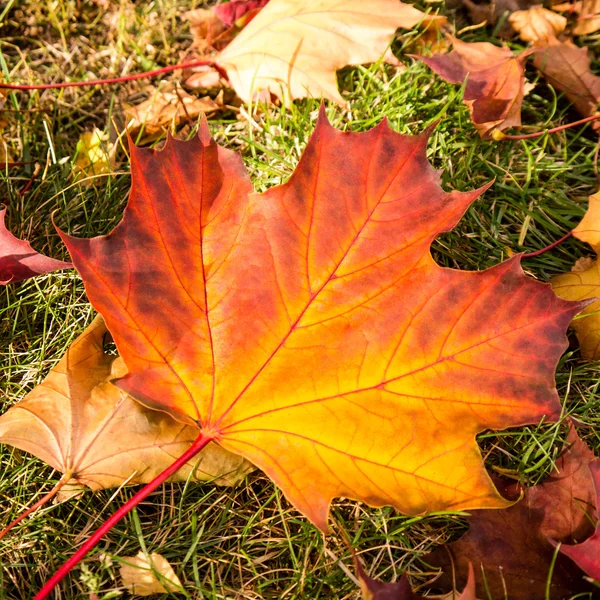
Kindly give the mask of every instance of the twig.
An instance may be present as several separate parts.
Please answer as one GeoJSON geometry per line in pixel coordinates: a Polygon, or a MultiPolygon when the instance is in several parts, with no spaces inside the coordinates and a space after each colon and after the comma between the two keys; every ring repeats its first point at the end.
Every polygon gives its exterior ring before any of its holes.
{"type": "Polygon", "coordinates": [[[33,600],[42,600],[48,597],[57,584],[83,559],[112,528],[143,500],[197,454],[211,441],[212,437],[200,433],[198,437],[186,452],[150,482],[143,487],[128,501],[124,504],[99,527],[90,538],[83,543],[71,558],[67,560],[43,587],[33,600]]]}
{"type": "Polygon", "coordinates": [[[29,190],[32,186],[34,181],[39,174],[41,170],[40,164],[39,163],[35,163],[34,171],[30,179],[20,192],[20,196],[24,196],[29,190]]]}
{"type": "Polygon", "coordinates": [[[67,82],[50,84],[29,85],[19,84],[9,84],[0,82],[0,89],[7,89],[27,91],[34,90],[59,89],[73,87],[77,87],[114,84],[152,77],[177,70],[201,66],[211,66],[217,70],[226,80],[227,77],[223,69],[210,60],[198,60],[165,67],[151,71],[109,79],[94,80],[88,81],[67,82]]]}
{"type": "Polygon", "coordinates": [[[596,114],[589,117],[567,124],[553,128],[529,134],[515,135],[511,135],[505,134],[499,131],[495,131],[492,135],[493,139],[498,141],[505,140],[520,140],[531,139],[543,136],[547,134],[551,134],[587,123],[596,120],[600,119],[600,114],[596,114]]]}
{"type": "Polygon", "coordinates": [[[544,248],[530,253],[526,253],[522,255],[522,259],[532,258],[543,254],[546,252],[551,250],[559,245],[572,236],[572,231],[570,231],[558,240],[549,245],[544,248]]]}
{"type": "Polygon", "coordinates": [[[0,540],[13,528],[21,522],[32,513],[44,505],[56,495],[65,484],[70,477],[63,476],[53,488],[39,500],[24,511],[0,532],[0,540]]]}

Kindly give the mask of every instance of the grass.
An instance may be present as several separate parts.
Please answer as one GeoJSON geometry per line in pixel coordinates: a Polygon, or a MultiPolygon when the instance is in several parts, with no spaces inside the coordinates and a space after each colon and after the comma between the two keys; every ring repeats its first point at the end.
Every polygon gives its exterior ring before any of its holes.
{"type": "MultiPolygon", "coordinates": [[[[407,60],[405,71],[379,64],[342,70],[339,83],[351,107],[346,111],[329,105],[328,116],[337,127],[357,131],[369,129],[385,116],[396,131],[413,134],[440,118],[427,150],[432,164],[443,170],[444,189],[470,190],[495,178],[495,184],[469,210],[456,228],[435,241],[433,252],[439,264],[465,270],[489,268],[514,253],[542,249],[574,227],[585,212],[588,195],[597,191],[592,162],[598,139],[588,126],[535,140],[497,143],[479,140],[457,87],[445,83],[420,63],[407,60]]],[[[176,484],[163,486],[110,533],[100,547],[62,586],[56,598],[117,597],[123,593],[118,577],[118,557],[135,555],[140,549],[161,553],[172,563],[190,598],[222,599],[299,598],[357,599],[357,588],[338,563],[338,558],[351,570],[349,555],[337,534],[325,538],[287,503],[268,478],[257,472],[237,488],[176,484]]],[[[20,194],[35,172],[34,164],[0,171],[10,230],[50,256],[65,258],[65,251],[50,221],[79,237],[108,233],[121,218],[130,183],[125,152],[118,170],[89,187],[71,180],[72,162],[80,134],[96,126],[104,130],[122,121],[122,102],[138,102],[144,95],[144,84],[136,82],[113,87],[10,94],[6,103],[4,137],[15,157],[41,165],[26,194],[20,194]]],[[[73,0],[27,1],[6,4],[1,23],[0,64],[7,81],[46,82],[84,78],[88,72],[100,77],[176,63],[191,38],[179,15],[193,3],[174,0],[110,3],[105,7],[73,0]]],[[[0,289],[1,413],[38,384],[94,316],[77,273],[66,270],[0,289]]],[[[76,500],[43,508],[0,543],[0,599],[27,599],[106,516],[133,494],[127,488],[86,494],[76,500]]],[[[345,500],[335,500],[332,513],[358,547],[370,573],[388,581],[408,570],[416,584],[432,577],[419,557],[465,530],[461,514],[437,514],[409,519],[388,508],[378,510],[345,500]]],[[[319,101],[297,101],[288,111],[274,106],[253,113],[250,106],[212,118],[210,126],[218,142],[241,152],[258,191],[280,183],[289,177],[314,127],[319,101]]],[[[478,436],[488,464],[529,485],[539,483],[550,473],[564,439],[564,425],[541,424],[478,436]]],[[[581,361],[575,342],[558,365],[557,386],[566,411],[585,425],[581,432],[593,450],[600,447],[599,363],[581,361]]],[[[0,523],[8,520],[49,489],[61,475],[25,453],[0,445],[0,523]]],[[[567,102],[541,81],[523,104],[523,122],[534,130],[576,119],[567,102]]],[[[524,262],[526,273],[543,281],[570,268],[578,257],[591,254],[589,247],[570,239],[552,252],[524,262]]],[[[492,28],[480,28],[463,37],[468,41],[490,40],[492,28]]],[[[397,49],[407,49],[415,33],[409,32],[398,39],[397,49]]],[[[582,40],[597,52],[598,38],[582,40]]],[[[187,124],[181,135],[192,133],[187,124]]]]}

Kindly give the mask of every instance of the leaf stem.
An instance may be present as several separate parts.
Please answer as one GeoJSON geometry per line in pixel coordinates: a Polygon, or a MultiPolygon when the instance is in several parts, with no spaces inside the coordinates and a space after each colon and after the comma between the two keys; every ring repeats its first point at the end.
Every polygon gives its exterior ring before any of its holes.
{"type": "Polygon", "coordinates": [[[600,114],[596,114],[580,120],[553,128],[529,134],[515,135],[510,135],[499,132],[494,136],[494,139],[501,140],[520,140],[531,139],[543,136],[547,134],[551,134],[587,123],[596,120],[600,119],[600,114]]]}
{"type": "Polygon", "coordinates": [[[32,513],[44,505],[54,497],[66,483],[69,477],[63,476],[53,488],[39,500],[32,505],[23,512],[1,531],[0,532],[0,540],[13,528],[21,522],[32,513]]]}
{"type": "Polygon", "coordinates": [[[530,253],[526,253],[522,255],[522,259],[532,258],[543,254],[546,252],[551,250],[559,245],[571,237],[573,232],[570,231],[558,240],[547,246],[541,249],[530,253]]]}
{"type": "Polygon", "coordinates": [[[102,538],[109,531],[134,508],[172,475],[202,450],[213,438],[205,435],[201,432],[198,437],[182,456],[180,457],[161,473],[137,492],[131,499],[124,504],[99,527],[89,539],[85,541],[73,555],[55,573],[34,598],[34,600],[42,600],[48,597],[57,584],[92,550],[102,538]]]}
{"type": "Polygon", "coordinates": [[[212,61],[208,60],[197,60],[175,65],[168,66],[151,71],[140,73],[109,79],[105,79],[86,81],[66,82],[60,83],[32,85],[0,83],[0,89],[7,89],[27,91],[34,90],[59,89],[64,88],[114,84],[152,77],[177,70],[199,66],[211,66],[217,70],[223,77],[225,72],[212,61]]]}

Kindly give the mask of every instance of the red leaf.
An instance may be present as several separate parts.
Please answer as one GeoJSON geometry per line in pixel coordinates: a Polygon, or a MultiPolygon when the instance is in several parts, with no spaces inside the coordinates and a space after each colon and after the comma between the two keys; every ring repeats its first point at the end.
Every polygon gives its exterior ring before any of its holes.
{"type": "MultiPolygon", "coordinates": [[[[523,494],[522,499],[506,510],[474,511],[468,519],[470,530],[457,541],[439,549],[424,559],[426,563],[444,567],[444,573],[438,581],[449,588],[452,583],[452,567],[456,566],[458,583],[465,581],[468,565],[474,563],[479,596],[486,597],[487,589],[493,598],[504,598],[506,589],[510,600],[534,600],[545,597],[546,583],[554,552],[548,538],[564,541],[583,540],[593,532],[588,514],[593,511],[595,499],[592,479],[588,467],[594,455],[572,430],[568,436],[569,447],[556,462],[557,472],[553,473],[544,484],[523,489],[517,484],[497,483],[506,498],[517,500],[523,494]]],[[[559,556],[554,567],[549,598],[560,599],[574,592],[590,590],[579,571],[566,559],[559,556]]]]}
{"type": "MultiPolygon", "coordinates": [[[[561,545],[560,552],[567,556],[572,560],[590,577],[600,583],[600,513],[597,517],[596,529],[593,535],[584,542],[577,545],[561,545]]],[[[589,469],[592,475],[594,482],[596,494],[596,501],[597,513],[600,509],[600,460],[594,460],[589,465],[589,469]]]]}
{"type": "Polygon", "coordinates": [[[0,209],[0,284],[4,285],[21,281],[39,275],[53,271],[73,267],[72,263],[56,260],[38,253],[32,248],[29,242],[17,238],[9,232],[5,225],[5,217],[6,209],[0,209]]]}
{"type": "Polygon", "coordinates": [[[213,7],[212,10],[226,27],[231,27],[241,18],[249,12],[263,7],[267,4],[269,0],[233,0],[213,7]]]}
{"type": "Polygon", "coordinates": [[[493,136],[493,130],[501,131],[508,128],[521,126],[521,106],[525,93],[524,62],[532,51],[525,51],[515,57],[509,48],[500,48],[488,42],[467,43],[453,38],[453,50],[448,54],[437,54],[431,57],[416,56],[449,83],[462,83],[467,79],[464,95],[464,102],[469,108],[473,122],[482,138],[487,139],[493,136]]]}

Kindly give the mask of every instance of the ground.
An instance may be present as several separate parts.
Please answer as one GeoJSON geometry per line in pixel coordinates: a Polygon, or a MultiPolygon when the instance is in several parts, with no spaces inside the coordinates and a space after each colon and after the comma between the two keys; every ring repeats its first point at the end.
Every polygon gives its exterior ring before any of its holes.
{"type": "MultiPolygon", "coordinates": [[[[394,47],[406,66],[403,70],[381,64],[342,70],[339,84],[350,104],[347,110],[328,104],[328,116],[337,127],[357,131],[369,129],[386,116],[395,131],[414,134],[439,119],[428,148],[429,159],[441,170],[444,189],[471,190],[495,178],[495,184],[472,206],[455,230],[437,239],[432,250],[439,264],[469,271],[493,266],[514,253],[542,249],[576,226],[586,209],[588,195],[597,190],[593,161],[598,139],[590,125],[529,141],[480,141],[461,100],[461,90],[433,75],[426,66],[407,57],[416,33],[402,34],[394,47]]],[[[141,549],[160,552],[172,563],[190,598],[222,599],[295,598],[358,599],[350,557],[338,534],[326,538],[285,502],[279,490],[264,476],[256,472],[235,490],[207,485],[165,484],[109,534],[99,548],[62,586],[57,598],[117,597],[120,593],[116,556],[133,555],[141,549]]],[[[8,207],[8,225],[15,234],[31,241],[35,249],[61,259],[67,256],[51,222],[80,237],[109,232],[121,218],[130,183],[126,153],[121,149],[117,171],[87,186],[71,176],[79,135],[96,127],[104,130],[122,125],[122,104],[142,101],[147,81],[114,86],[11,93],[2,112],[3,135],[13,159],[26,164],[0,170],[3,203],[8,207]]],[[[138,72],[180,62],[192,39],[181,14],[195,5],[181,0],[91,2],[68,0],[8,2],[0,14],[0,66],[7,82],[45,83],[138,72]]],[[[0,412],[4,411],[38,384],[94,316],[77,273],[66,270],[0,289],[0,412]]],[[[127,488],[86,495],[74,501],[45,507],[0,542],[0,599],[28,599],[82,540],[134,492],[127,488]]],[[[390,509],[377,510],[341,499],[333,504],[333,516],[343,525],[371,574],[389,581],[408,570],[415,585],[432,578],[421,557],[436,544],[456,537],[465,527],[462,515],[447,513],[407,519],[390,509]]],[[[211,119],[210,127],[218,142],[241,152],[258,191],[287,180],[315,124],[319,100],[304,100],[287,109],[242,106],[211,119]]],[[[478,436],[488,465],[528,485],[544,481],[564,440],[565,424],[542,424],[478,436]]],[[[575,343],[559,363],[557,383],[565,414],[574,415],[583,425],[581,433],[592,448],[600,449],[599,363],[582,361],[575,343]]],[[[7,522],[45,492],[61,477],[37,459],[3,445],[0,450],[0,522],[7,522]]],[[[526,133],[576,120],[565,99],[555,94],[531,69],[527,77],[538,84],[525,100],[522,115],[526,133]]],[[[593,255],[589,247],[570,239],[552,252],[523,262],[526,273],[542,281],[570,269],[577,257],[593,255]]],[[[467,42],[493,39],[493,27],[480,27],[461,34],[467,42]]],[[[578,41],[597,51],[600,37],[589,36],[578,41]]],[[[180,135],[190,135],[192,128],[186,124],[180,135]]],[[[455,13],[459,29],[467,24],[455,13]]],[[[178,72],[164,79],[179,81],[178,72]]]]}

